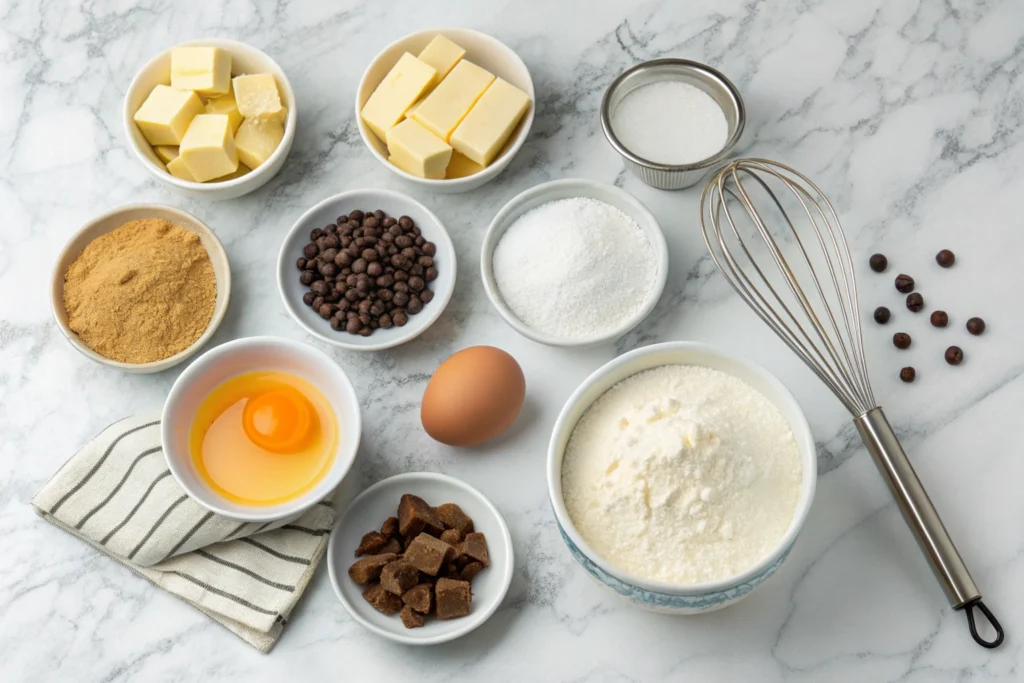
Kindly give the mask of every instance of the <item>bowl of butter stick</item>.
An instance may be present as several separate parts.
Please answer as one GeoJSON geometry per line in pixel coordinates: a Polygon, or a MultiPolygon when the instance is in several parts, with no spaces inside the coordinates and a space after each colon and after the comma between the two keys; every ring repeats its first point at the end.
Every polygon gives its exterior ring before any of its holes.
{"type": "Polygon", "coordinates": [[[435,193],[460,193],[480,187],[501,173],[525,142],[533,122],[535,93],[529,71],[516,53],[497,39],[474,30],[461,28],[441,28],[412,33],[387,46],[368,66],[356,92],[355,113],[362,138],[373,155],[400,178],[435,193]]]}
{"type": "Polygon", "coordinates": [[[279,65],[260,50],[236,41],[210,38],[181,43],[157,55],[140,70],[128,88],[124,102],[124,124],[128,141],[140,162],[159,181],[190,197],[205,199],[229,199],[244,195],[264,185],[280,170],[294,140],[297,117],[293,88],[279,65]]]}

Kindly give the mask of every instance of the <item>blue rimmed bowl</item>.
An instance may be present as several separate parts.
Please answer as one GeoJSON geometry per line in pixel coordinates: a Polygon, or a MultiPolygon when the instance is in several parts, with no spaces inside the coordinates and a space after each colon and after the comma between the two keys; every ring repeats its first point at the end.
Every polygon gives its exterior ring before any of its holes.
{"type": "Polygon", "coordinates": [[[555,424],[549,446],[547,465],[549,495],[561,535],[574,559],[598,582],[641,607],[654,611],[677,614],[698,614],[723,608],[738,601],[751,593],[775,573],[789,555],[812,504],[817,476],[816,453],[813,437],[805,417],[796,400],[780,381],[761,366],[701,344],[689,342],[669,342],[636,349],[605,364],[585,380],[568,399],[555,424]],[[611,564],[594,551],[576,529],[565,506],[562,491],[562,463],[565,449],[576,423],[597,399],[619,381],[645,370],[665,365],[698,365],[725,372],[747,383],[759,391],[778,409],[789,424],[798,448],[802,469],[802,484],[794,516],[786,532],[772,551],[744,572],[718,581],[683,585],[645,579],[631,574],[611,564]]]}

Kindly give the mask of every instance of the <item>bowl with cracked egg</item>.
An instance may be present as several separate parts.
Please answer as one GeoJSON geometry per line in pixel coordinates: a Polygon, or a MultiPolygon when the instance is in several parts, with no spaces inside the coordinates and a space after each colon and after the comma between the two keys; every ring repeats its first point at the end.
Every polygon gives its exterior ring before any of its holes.
{"type": "Polygon", "coordinates": [[[669,342],[636,349],[605,364],[584,381],[568,399],[555,424],[549,445],[547,465],[549,495],[560,533],[571,555],[596,582],[645,609],[674,614],[701,614],[731,605],[755,591],[780,569],[790,553],[813,501],[817,471],[814,439],[798,402],[778,379],[754,363],[706,345],[690,342],[669,342]]]}

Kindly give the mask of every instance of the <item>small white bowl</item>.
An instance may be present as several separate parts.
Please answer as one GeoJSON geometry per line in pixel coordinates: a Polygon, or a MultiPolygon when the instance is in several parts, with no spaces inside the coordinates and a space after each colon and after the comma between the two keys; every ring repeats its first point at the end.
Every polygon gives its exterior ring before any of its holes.
{"type": "Polygon", "coordinates": [[[613,341],[624,335],[643,320],[653,309],[664,290],[669,266],[668,249],[661,229],[656,219],[642,203],[630,194],[616,187],[584,179],[561,179],[534,186],[511,199],[498,213],[491,223],[485,236],[481,251],[481,275],[488,298],[504,320],[521,335],[539,343],[556,347],[585,347],[613,341]],[[503,300],[494,276],[492,263],[494,251],[504,233],[521,215],[548,202],[574,197],[588,197],[614,206],[632,218],[642,229],[655,253],[657,272],[654,285],[640,311],[621,325],[598,337],[579,340],[558,338],[532,329],[519,319],[503,300]]]}
{"type": "Polygon", "coordinates": [[[533,123],[536,98],[532,79],[526,65],[515,52],[492,36],[467,28],[441,28],[421,31],[405,36],[392,43],[374,58],[364,73],[357,90],[355,101],[355,119],[364,142],[374,156],[396,175],[425,190],[435,193],[453,194],[473,190],[485,184],[501,173],[521,148],[528,136],[533,123]],[[433,180],[421,178],[405,172],[389,162],[386,142],[379,139],[362,121],[360,111],[372,93],[405,51],[417,56],[438,33],[466,49],[465,59],[487,70],[522,90],[531,98],[531,104],[498,157],[481,172],[462,178],[433,180]]]}
{"type": "Polygon", "coordinates": [[[299,515],[332,494],[348,472],[355,459],[361,436],[361,417],[358,397],[345,372],[325,353],[304,343],[276,337],[249,337],[225,343],[203,354],[181,374],[172,386],[162,412],[161,434],[162,448],[170,470],[176,481],[192,499],[217,514],[244,521],[271,521],[299,515]],[[323,393],[333,409],[339,429],[339,445],[330,469],[317,485],[301,496],[288,502],[270,506],[245,505],[227,500],[206,484],[197,472],[190,454],[189,433],[198,406],[211,390],[231,378],[241,374],[262,370],[284,371],[304,379],[323,393]]]}
{"type": "Polygon", "coordinates": [[[781,382],[761,366],[725,353],[706,345],[690,342],[668,342],[640,348],[612,360],[590,375],[567,400],[556,421],[549,445],[547,461],[548,492],[560,533],[571,553],[592,578],[641,607],[654,611],[676,614],[697,614],[721,609],[749,595],[779,568],[790,552],[810,510],[816,486],[817,466],[815,442],[807,421],[797,401],[781,382]],[[640,578],[612,565],[595,552],[577,531],[565,507],[562,490],[562,465],[565,448],[578,421],[596,400],[618,382],[645,370],[664,365],[698,365],[721,371],[738,378],[762,393],[781,413],[790,426],[799,452],[802,471],[802,481],[794,516],[787,530],[774,549],[753,566],[738,575],[719,581],[682,585],[640,578]]]}
{"type": "Polygon", "coordinates": [[[449,302],[454,291],[457,266],[454,247],[440,219],[422,204],[403,193],[387,190],[366,189],[349,191],[327,198],[304,213],[286,236],[279,254],[277,274],[278,286],[286,310],[308,333],[325,342],[351,351],[379,351],[402,344],[418,336],[438,319],[449,302]],[[309,234],[315,228],[322,228],[355,210],[378,210],[396,218],[406,215],[413,219],[427,241],[433,242],[438,250],[434,257],[439,275],[428,287],[435,293],[432,301],[426,304],[420,312],[410,316],[406,326],[375,330],[368,338],[342,331],[334,331],[325,320],[302,302],[302,295],[310,289],[300,283],[296,260],[303,255],[303,247],[310,241],[309,234]]]}
{"type": "Polygon", "coordinates": [[[210,46],[222,48],[232,55],[232,75],[263,73],[273,73],[278,84],[282,102],[288,109],[283,139],[269,159],[263,164],[244,176],[227,181],[199,183],[177,178],[168,172],[134,122],[133,116],[157,84],[170,85],[171,48],[165,50],[146,63],[131,82],[124,99],[123,116],[125,131],[130,145],[142,165],[158,180],[187,196],[198,199],[227,200],[247,194],[261,187],[276,175],[281,168],[293,144],[297,122],[297,107],[293,89],[285,73],[275,61],[258,49],[237,41],[218,38],[208,38],[181,43],[174,46],[210,46]]]}
{"type": "Polygon", "coordinates": [[[58,327],[70,344],[88,358],[100,364],[127,372],[142,374],[159,372],[171,368],[192,356],[210,339],[223,319],[229,304],[231,285],[230,266],[223,246],[211,229],[191,214],[168,206],[156,204],[132,204],[116,208],[91,220],[70,238],[59,255],[51,276],[51,308],[58,327]],[[163,218],[198,235],[210,258],[216,280],[217,294],[212,317],[205,331],[192,345],[177,354],[161,360],[138,364],[120,362],[106,358],[89,348],[68,325],[68,317],[63,298],[64,280],[67,269],[80,255],[87,245],[100,236],[110,232],[128,222],[150,218],[163,218]]]}
{"type": "Polygon", "coordinates": [[[334,527],[328,545],[327,562],[331,581],[338,597],[354,619],[369,630],[390,640],[409,645],[431,645],[450,641],[472,631],[483,623],[498,609],[510,586],[514,562],[511,534],[501,514],[485,496],[468,484],[442,474],[421,472],[400,474],[374,484],[359,495],[334,527]],[[398,615],[387,616],[379,612],[362,597],[363,588],[348,577],[348,569],[356,560],[354,553],[363,534],[380,528],[386,518],[397,515],[397,508],[402,494],[418,495],[433,507],[449,502],[455,503],[473,520],[475,530],[484,534],[487,541],[490,564],[472,580],[472,610],[466,617],[449,620],[440,620],[428,614],[424,627],[406,630],[398,615]]]}

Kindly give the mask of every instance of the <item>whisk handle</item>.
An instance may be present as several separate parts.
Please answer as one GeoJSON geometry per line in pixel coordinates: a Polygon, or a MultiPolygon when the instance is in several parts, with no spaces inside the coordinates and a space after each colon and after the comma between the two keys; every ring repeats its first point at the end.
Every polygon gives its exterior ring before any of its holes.
{"type": "Polygon", "coordinates": [[[953,608],[966,610],[973,638],[984,647],[997,647],[1003,640],[1003,629],[981,601],[981,594],[956,548],[881,408],[877,407],[855,418],[854,422],[868,450],[897,502],[905,520],[928,559],[953,608]],[[998,637],[992,641],[985,641],[976,632],[973,610],[979,608],[995,629],[998,637]]]}

